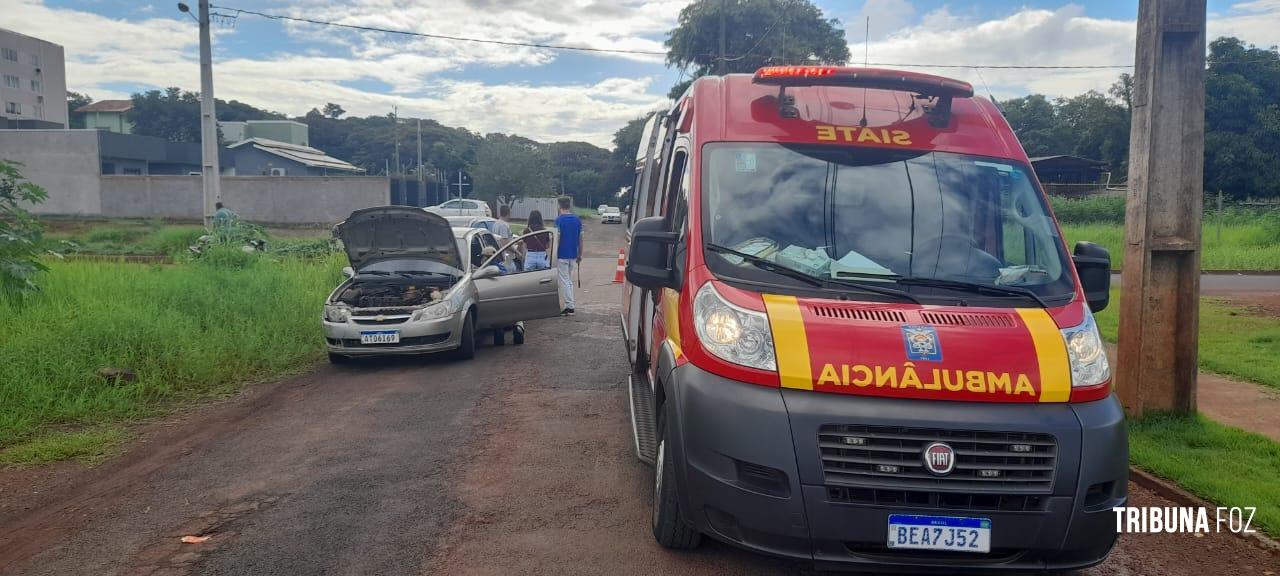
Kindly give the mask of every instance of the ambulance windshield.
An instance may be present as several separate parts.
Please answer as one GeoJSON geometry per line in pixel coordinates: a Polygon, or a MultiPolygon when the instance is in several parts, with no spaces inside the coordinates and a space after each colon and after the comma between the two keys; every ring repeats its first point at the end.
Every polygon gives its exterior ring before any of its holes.
{"type": "Polygon", "coordinates": [[[845,291],[845,280],[909,291],[911,296],[992,300],[991,305],[1026,306],[1047,301],[1065,302],[1074,294],[1069,262],[1056,229],[1026,167],[1010,161],[947,153],[859,148],[726,143],[708,145],[703,174],[704,241],[722,249],[706,252],[707,261],[717,275],[785,284],[757,260],[754,266],[744,254],[830,281],[833,290],[845,291]]]}

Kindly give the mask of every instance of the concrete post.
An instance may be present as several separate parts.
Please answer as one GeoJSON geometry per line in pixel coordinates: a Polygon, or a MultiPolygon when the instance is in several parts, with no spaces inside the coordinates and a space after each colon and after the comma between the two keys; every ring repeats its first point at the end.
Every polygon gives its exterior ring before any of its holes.
{"type": "Polygon", "coordinates": [[[1204,144],[1204,101],[1206,0],[1141,0],[1139,10],[1133,95],[1129,187],[1126,208],[1126,241],[1123,271],[1116,384],[1119,395],[1129,414],[1139,416],[1147,409],[1192,414],[1195,405],[1204,144]]]}
{"type": "Polygon", "coordinates": [[[211,46],[209,4],[209,0],[198,0],[199,20],[200,54],[202,166],[203,214],[206,229],[211,230],[215,204],[221,201],[218,149],[218,141],[211,60],[211,46]]]}

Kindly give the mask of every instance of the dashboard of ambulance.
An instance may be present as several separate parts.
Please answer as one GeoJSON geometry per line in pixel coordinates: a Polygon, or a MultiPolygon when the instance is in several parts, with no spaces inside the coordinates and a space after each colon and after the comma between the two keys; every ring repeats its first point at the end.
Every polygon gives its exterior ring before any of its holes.
{"type": "Polygon", "coordinates": [[[1064,245],[1028,167],[1014,161],[940,152],[763,143],[712,143],[704,148],[702,194],[704,255],[709,269],[720,279],[756,291],[886,302],[1003,307],[1049,307],[1067,304],[1075,293],[1074,279],[1064,245]]]}

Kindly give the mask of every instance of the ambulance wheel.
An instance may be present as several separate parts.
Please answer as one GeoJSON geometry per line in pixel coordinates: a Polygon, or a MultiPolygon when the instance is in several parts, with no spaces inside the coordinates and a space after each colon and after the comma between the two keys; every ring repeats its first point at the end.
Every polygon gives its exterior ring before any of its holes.
{"type": "Polygon", "coordinates": [[[505,332],[504,328],[499,327],[493,329],[492,337],[494,346],[501,346],[505,345],[505,332]]]}
{"type": "Polygon", "coordinates": [[[652,530],[655,538],[659,544],[666,548],[683,550],[696,548],[700,544],[701,535],[681,514],[678,504],[679,496],[679,488],[674,468],[673,456],[666,449],[666,441],[668,435],[667,419],[663,410],[659,410],[658,428],[660,435],[658,441],[655,470],[652,517],[652,530]]]}
{"type": "Polygon", "coordinates": [[[474,358],[475,354],[475,332],[474,319],[469,312],[464,319],[463,331],[461,337],[460,346],[455,351],[455,358],[462,360],[469,360],[474,358]]]}
{"type": "Polygon", "coordinates": [[[525,331],[523,325],[518,324],[513,327],[512,336],[512,341],[514,345],[523,345],[525,340],[525,331]]]}

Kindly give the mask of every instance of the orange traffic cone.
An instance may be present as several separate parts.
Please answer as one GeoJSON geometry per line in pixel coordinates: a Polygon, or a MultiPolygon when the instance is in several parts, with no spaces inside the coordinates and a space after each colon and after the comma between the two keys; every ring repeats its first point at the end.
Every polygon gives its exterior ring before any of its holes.
{"type": "Polygon", "coordinates": [[[625,275],[625,262],[626,260],[625,249],[620,249],[613,283],[623,283],[625,275]]]}

